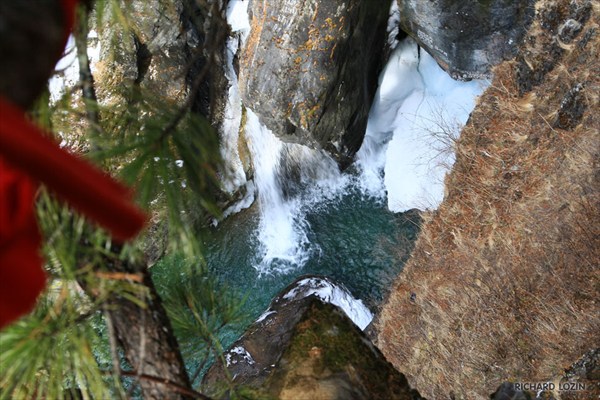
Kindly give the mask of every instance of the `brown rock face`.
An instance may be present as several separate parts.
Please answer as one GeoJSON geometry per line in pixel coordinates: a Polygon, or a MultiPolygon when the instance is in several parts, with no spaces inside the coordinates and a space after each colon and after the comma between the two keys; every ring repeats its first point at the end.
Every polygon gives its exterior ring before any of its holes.
{"type": "MultiPolygon", "coordinates": [[[[582,0],[541,0],[536,3],[537,13],[515,60],[503,63],[494,69],[494,80],[480,99],[457,143],[455,166],[446,179],[446,198],[437,211],[427,216],[411,258],[398,278],[379,316],[377,344],[388,359],[404,372],[421,393],[432,398],[447,398],[452,390],[457,398],[471,399],[486,398],[503,382],[544,382],[563,373],[565,368],[600,343],[600,190],[600,120],[598,115],[600,86],[600,15],[597,2],[582,0]]],[[[585,390],[573,391],[570,398],[593,399],[596,387],[586,386],[585,390]]],[[[565,399],[568,392],[557,385],[554,397],[565,399]]]]}
{"type": "MultiPolygon", "coordinates": [[[[274,299],[269,308],[224,355],[229,373],[237,386],[253,394],[256,399],[306,400],[393,399],[417,400],[421,398],[418,392],[411,389],[404,375],[394,369],[365,335],[346,315],[340,308],[324,302],[313,293],[314,289],[336,285],[325,277],[312,276],[299,278],[274,299]]],[[[202,385],[212,394],[218,397],[219,385],[225,379],[222,364],[218,363],[207,372],[202,385]]]]}
{"type": "Polygon", "coordinates": [[[325,149],[335,157],[344,166],[361,145],[372,100],[377,88],[377,77],[381,66],[389,4],[387,0],[371,0],[367,2],[358,0],[284,0],[280,1],[254,0],[250,6],[252,30],[243,50],[240,62],[240,88],[244,104],[255,112],[264,124],[283,140],[325,149]]]}

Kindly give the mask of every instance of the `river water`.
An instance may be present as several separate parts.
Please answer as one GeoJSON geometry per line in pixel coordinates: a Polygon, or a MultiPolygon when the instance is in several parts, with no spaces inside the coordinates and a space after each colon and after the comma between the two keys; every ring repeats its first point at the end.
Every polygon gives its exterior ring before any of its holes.
{"type": "MultiPolygon", "coordinates": [[[[264,312],[275,295],[301,275],[316,274],[328,276],[344,286],[374,312],[408,258],[418,234],[420,218],[415,209],[435,209],[443,199],[443,178],[454,162],[454,144],[478,97],[489,83],[485,81],[458,82],[451,79],[426,52],[422,51],[412,39],[408,38],[397,45],[379,79],[379,88],[373,103],[363,145],[357,155],[355,164],[341,173],[332,159],[323,152],[300,145],[283,143],[261,123],[253,110],[246,109],[245,135],[251,155],[254,174],[252,182],[247,182],[236,154],[238,134],[228,135],[222,151],[224,158],[230,163],[231,179],[225,179],[226,188],[248,184],[250,195],[229,213],[228,217],[202,235],[206,263],[218,280],[246,298],[242,311],[246,326],[264,312]]],[[[242,109],[236,79],[233,75],[227,112],[238,125],[241,118],[242,109]]],[[[243,36],[229,42],[230,64],[243,36]]],[[[241,332],[235,331],[222,341],[228,346],[241,332]]],[[[250,29],[246,21],[239,29],[250,29]]]]}
{"type": "Polygon", "coordinates": [[[374,310],[408,257],[418,233],[420,219],[414,209],[434,209],[443,200],[443,178],[454,161],[453,144],[475,104],[476,98],[489,83],[482,81],[459,82],[451,79],[428,54],[422,51],[410,37],[399,43],[380,77],[380,85],[370,114],[364,143],[357,155],[355,165],[343,172],[339,171],[334,161],[324,152],[296,144],[283,143],[261,123],[253,110],[247,110],[245,133],[253,164],[253,205],[227,218],[203,237],[207,264],[223,283],[248,296],[244,311],[251,319],[259,316],[276,294],[299,276],[306,274],[325,275],[346,286],[352,294],[374,310]]]}

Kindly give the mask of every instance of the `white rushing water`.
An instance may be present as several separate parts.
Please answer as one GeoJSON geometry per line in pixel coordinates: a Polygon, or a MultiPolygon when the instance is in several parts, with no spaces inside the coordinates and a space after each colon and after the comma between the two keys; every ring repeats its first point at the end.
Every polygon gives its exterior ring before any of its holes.
{"type": "Polygon", "coordinates": [[[260,216],[257,238],[259,242],[259,251],[257,263],[254,267],[261,273],[285,273],[291,268],[296,268],[304,265],[311,255],[319,251],[318,246],[311,244],[308,238],[309,226],[305,219],[306,213],[314,207],[341,194],[347,182],[339,171],[335,162],[323,152],[300,145],[283,143],[268,129],[260,123],[258,116],[248,108],[245,133],[252,159],[260,216]],[[299,187],[304,189],[293,193],[285,193],[299,187]]]}
{"type": "MultiPolygon", "coordinates": [[[[226,211],[225,216],[252,205],[256,195],[260,212],[260,221],[256,236],[258,247],[255,268],[262,274],[282,273],[303,266],[309,258],[321,250],[309,241],[310,227],[305,217],[306,213],[341,196],[351,185],[358,188],[366,195],[386,200],[390,211],[401,212],[414,208],[425,209],[436,208],[443,198],[444,189],[443,182],[446,173],[454,162],[453,144],[475,104],[475,100],[488,84],[484,81],[459,82],[454,80],[440,68],[432,57],[424,51],[410,38],[398,43],[379,79],[379,86],[370,114],[364,143],[357,155],[358,178],[340,173],[334,161],[323,152],[295,144],[284,144],[274,134],[261,124],[257,115],[248,109],[244,130],[253,165],[253,181],[247,182],[238,151],[242,107],[237,78],[233,66],[233,58],[250,31],[246,1],[232,0],[227,8],[227,18],[234,34],[227,43],[226,75],[230,83],[228,102],[226,106],[221,151],[227,165],[223,178],[224,188],[231,193],[246,185],[248,195],[244,199],[226,211]]],[[[397,7],[391,6],[389,28],[390,40],[395,40],[395,31],[399,14],[397,7]]]]}
{"type": "Polygon", "coordinates": [[[248,144],[252,157],[255,181],[258,197],[260,213],[260,224],[258,232],[258,239],[260,243],[259,254],[260,261],[256,267],[261,272],[284,272],[290,265],[297,264],[302,265],[306,260],[309,243],[298,216],[299,206],[295,201],[286,201],[283,197],[282,190],[278,179],[283,143],[261,124],[258,118],[251,110],[247,110],[246,133],[248,144]]]}

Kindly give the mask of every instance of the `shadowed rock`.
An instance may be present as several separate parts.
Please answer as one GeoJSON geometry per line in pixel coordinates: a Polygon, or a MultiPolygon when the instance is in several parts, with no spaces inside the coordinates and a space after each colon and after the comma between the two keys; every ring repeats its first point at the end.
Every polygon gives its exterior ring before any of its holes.
{"type": "Polygon", "coordinates": [[[386,23],[390,2],[383,0],[362,1],[358,0],[285,0],[274,2],[263,0],[254,0],[250,6],[252,30],[240,58],[240,88],[244,104],[259,115],[261,122],[283,140],[326,149],[344,167],[361,145],[372,100],[377,88],[377,77],[381,68],[386,37],[386,23]]]}
{"type": "Polygon", "coordinates": [[[514,55],[519,44],[534,15],[534,1],[495,0],[482,1],[432,0],[428,1],[410,0],[397,0],[400,10],[400,28],[411,36],[435,58],[442,67],[455,79],[465,79],[478,78],[489,74],[491,67],[514,55]]]}
{"type": "MultiPolygon", "coordinates": [[[[323,277],[301,277],[275,298],[268,309],[225,354],[227,367],[236,384],[255,394],[256,398],[301,399],[422,399],[418,393],[410,388],[405,377],[393,368],[348,316],[346,312],[360,323],[360,314],[365,313],[363,303],[352,298],[346,289],[323,277]],[[345,311],[323,300],[344,304],[345,311]]],[[[218,384],[225,379],[222,364],[217,364],[210,369],[202,382],[214,395],[219,389],[218,384]]]]}

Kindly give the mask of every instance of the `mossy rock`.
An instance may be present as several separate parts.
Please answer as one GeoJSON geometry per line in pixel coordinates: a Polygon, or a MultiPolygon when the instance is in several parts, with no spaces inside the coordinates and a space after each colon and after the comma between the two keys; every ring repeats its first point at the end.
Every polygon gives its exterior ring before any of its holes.
{"type": "MultiPolygon", "coordinates": [[[[269,308],[224,355],[229,376],[233,377],[237,397],[247,399],[378,399],[421,399],[419,393],[411,389],[405,377],[390,364],[355,323],[337,306],[322,301],[324,288],[337,288],[339,294],[347,290],[327,278],[312,275],[299,278],[275,297],[269,308]]],[[[227,379],[222,365],[218,361],[208,372],[203,381],[204,390],[215,398],[234,398],[222,383],[227,379]]]]}
{"type": "Polygon", "coordinates": [[[420,399],[419,394],[410,388],[405,377],[391,366],[377,349],[340,309],[330,304],[323,303],[318,298],[312,298],[300,322],[295,326],[290,342],[277,367],[269,377],[265,385],[268,393],[280,399],[420,399]]]}

